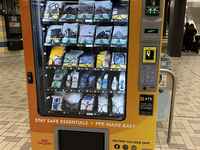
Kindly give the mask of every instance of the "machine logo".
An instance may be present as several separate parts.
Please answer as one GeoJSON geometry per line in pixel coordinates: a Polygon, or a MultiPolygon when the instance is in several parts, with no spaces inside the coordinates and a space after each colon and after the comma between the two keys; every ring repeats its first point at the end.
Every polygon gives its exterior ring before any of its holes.
{"type": "Polygon", "coordinates": [[[43,140],[42,138],[41,142],[38,142],[38,144],[45,145],[51,145],[53,143],[49,143],[48,140],[43,140]]]}

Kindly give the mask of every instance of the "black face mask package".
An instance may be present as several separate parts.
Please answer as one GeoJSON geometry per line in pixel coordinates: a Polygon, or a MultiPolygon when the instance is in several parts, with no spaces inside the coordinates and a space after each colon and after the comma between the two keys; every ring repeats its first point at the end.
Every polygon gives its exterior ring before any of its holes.
{"type": "Polygon", "coordinates": [[[111,47],[126,47],[127,45],[128,27],[126,26],[115,26],[114,29],[112,38],[111,43],[111,47]]]}
{"type": "Polygon", "coordinates": [[[76,17],[78,10],[79,5],[65,5],[60,19],[61,21],[70,20],[75,20],[76,18],[76,17]]]}
{"type": "Polygon", "coordinates": [[[95,3],[95,14],[94,19],[95,21],[106,20],[110,20],[111,18],[111,16],[112,4],[113,6],[112,2],[108,1],[98,1],[96,2],[95,3]]]}
{"type": "Polygon", "coordinates": [[[49,27],[47,32],[46,39],[46,44],[59,44],[61,42],[62,32],[62,25],[53,25],[49,27]]]}
{"type": "Polygon", "coordinates": [[[42,19],[51,19],[49,20],[53,19],[51,20],[55,19],[59,19],[62,8],[64,4],[64,2],[60,1],[47,1],[46,8],[45,7],[44,18],[42,19]]]}
{"type": "Polygon", "coordinates": [[[77,18],[77,21],[88,20],[90,20],[92,22],[94,11],[94,1],[79,1],[79,6],[77,18]]]}
{"type": "Polygon", "coordinates": [[[109,45],[110,43],[111,36],[112,34],[112,26],[97,26],[96,32],[95,43],[93,44],[98,45],[109,45]]]}
{"type": "Polygon", "coordinates": [[[80,32],[78,40],[78,44],[82,45],[86,45],[90,46],[88,45],[92,46],[93,45],[94,37],[96,26],[94,25],[80,25],[80,32]]]}
{"type": "Polygon", "coordinates": [[[64,23],[62,30],[62,37],[63,35],[62,42],[64,44],[77,44],[77,40],[78,28],[78,23],[68,24],[69,23],[64,23]]]}

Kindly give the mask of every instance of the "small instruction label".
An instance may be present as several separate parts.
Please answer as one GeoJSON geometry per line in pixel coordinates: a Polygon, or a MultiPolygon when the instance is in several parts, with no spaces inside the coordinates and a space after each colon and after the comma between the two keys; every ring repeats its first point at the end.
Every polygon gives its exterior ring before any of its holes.
{"type": "Polygon", "coordinates": [[[139,110],[139,115],[144,116],[153,116],[153,109],[154,99],[154,95],[140,95],[140,101],[139,99],[140,103],[139,110]]]}
{"type": "Polygon", "coordinates": [[[161,75],[162,77],[162,79],[160,83],[159,87],[167,87],[167,75],[161,75]]]}

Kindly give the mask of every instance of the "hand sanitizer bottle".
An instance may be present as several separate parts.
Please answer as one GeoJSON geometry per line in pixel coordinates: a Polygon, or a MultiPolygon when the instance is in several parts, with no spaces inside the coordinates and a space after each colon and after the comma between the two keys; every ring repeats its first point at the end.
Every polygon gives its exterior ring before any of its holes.
{"type": "Polygon", "coordinates": [[[121,91],[125,91],[125,72],[121,72],[120,74],[119,81],[119,90],[121,91]]]}
{"type": "Polygon", "coordinates": [[[117,90],[118,88],[118,82],[115,76],[112,83],[112,90],[117,90]]]}
{"type": "Polygon", "coordinates": [[[104,77],[103,82],[103,90],[106,90],[108,86],[108,75],[107,73],[104,77]]]}
{"type": "Polygon", "coordinates": [[[71,85],[71,75],[69,75],[67,77],[66,86],[68,89],[71,85]]]}
{"type": "Polygon", "coordinates": [[[97,83],[97,90],[101,90],[102,86],[102,81],[101,77],[99,77],[97,83]]]}

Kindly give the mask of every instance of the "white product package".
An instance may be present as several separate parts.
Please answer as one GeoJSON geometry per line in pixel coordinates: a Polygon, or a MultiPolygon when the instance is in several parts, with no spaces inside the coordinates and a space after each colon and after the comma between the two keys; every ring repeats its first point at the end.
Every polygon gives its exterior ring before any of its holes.
{"type": "Polygon", "coordinates": [[[124,94],[114,94],[112,98],[112,113],[123,115],[124,113],[125,99],[125,98],[124,94]]]}
{"type": "Polygon", "coordinates": [[[107,113],[108,111],[108,96],[106,95],[100,95],[98,98],[98,112],[100,112],[107,113]]]}

